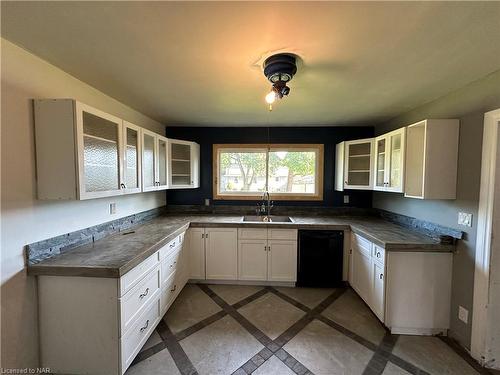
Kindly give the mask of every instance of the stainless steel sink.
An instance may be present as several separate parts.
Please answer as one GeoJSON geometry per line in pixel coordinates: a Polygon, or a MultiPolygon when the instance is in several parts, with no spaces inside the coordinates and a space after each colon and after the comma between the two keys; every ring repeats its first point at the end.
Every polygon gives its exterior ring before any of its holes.
{"type": "Polygon", "coordinates": [[[290,217],[286,216],[275,216],[277,215],[263,216],[252,215],[250,216],[243,216],[242,221],[245,222],[261,222],[282,223],[293,223],[293,221],[290,217]]]}

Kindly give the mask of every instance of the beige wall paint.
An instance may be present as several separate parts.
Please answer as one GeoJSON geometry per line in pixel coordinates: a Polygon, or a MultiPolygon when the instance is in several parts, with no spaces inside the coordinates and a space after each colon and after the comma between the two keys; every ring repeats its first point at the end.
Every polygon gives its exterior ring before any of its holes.
{"type": "Polygon", "coordinates": [[[73,98],[146,128],[164,135],[163,125],[137,112],[50,64],[1,38],[1,224],[1,368],[38,367],[37,303],[36,284],[35,278],[25,275],[24,245],[135,213],[166,205],[165,192],[136,194],[129,196],[81,201],[36,201],[35,165],[32,98],[73,98]],[[117,202],[117,215],[109,215],[109,202],[117,202]]]}
{"type": "Polygon", "coordinates": [[[454,255],[451,310],[451,335],[465,347],[470,348],[474,276],[474,267],[479,197],[482,144],[484,113],[500,107],[500,70],[461,89],[398,117],[388,123],[375,129],[378,134],[428,118],[460,118],[460,128],[457,192],[457,200],[421,200],[406,198],[399,194],[375,192],[373,198],[373,206],[379,208],[391,211],[459,229],[465,232],[465,238],[458,243],[457,253],[454,255]],[[473,227],[457,225],[458,212],[473,213],[473,227]],[[458,319],[458,308],[459,304],[469,310],[469,321],[466,325],[458,319]]]}

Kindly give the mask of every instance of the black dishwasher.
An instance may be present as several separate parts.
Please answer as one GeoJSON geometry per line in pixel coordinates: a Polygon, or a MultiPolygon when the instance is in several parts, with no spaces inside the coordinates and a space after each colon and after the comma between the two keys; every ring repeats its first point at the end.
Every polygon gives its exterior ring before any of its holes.
{"type": "Polygon", "coordinates": [[[299,230],[298,235],[299,239],[298,272],[296,285],[303,287],[335,287],[343,285],[342,279],[343,273],[343,231],[333,230],[299,230]]]}

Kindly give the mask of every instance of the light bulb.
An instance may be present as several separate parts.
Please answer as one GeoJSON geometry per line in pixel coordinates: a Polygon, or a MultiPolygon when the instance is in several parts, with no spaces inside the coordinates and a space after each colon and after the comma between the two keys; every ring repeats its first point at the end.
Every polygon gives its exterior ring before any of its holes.
{"type": "Polygon", "coordinates": [[[276,99],[276,95],[274,91],[270,91],[265,97],[266,102],[269,104],[270,104],[274,103],[276,99]]]}

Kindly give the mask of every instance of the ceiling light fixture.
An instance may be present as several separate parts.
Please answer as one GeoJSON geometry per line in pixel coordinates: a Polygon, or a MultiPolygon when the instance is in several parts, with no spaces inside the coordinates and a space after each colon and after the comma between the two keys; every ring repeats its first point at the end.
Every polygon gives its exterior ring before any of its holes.
{"type": "Polygon", "coordinates": [[[296,58],[293,54],[281,53],[280,54],[276,54],[269,57],[264,61],[264,74],[268,80],[272,83],[272,88],[265,98],[267,104],[269,104],[269,110],[272,111],[272,105],[276,99],[281,99],[289,94],[290,88],[286,85],[293,77],[297,71],[296,58]]]}

